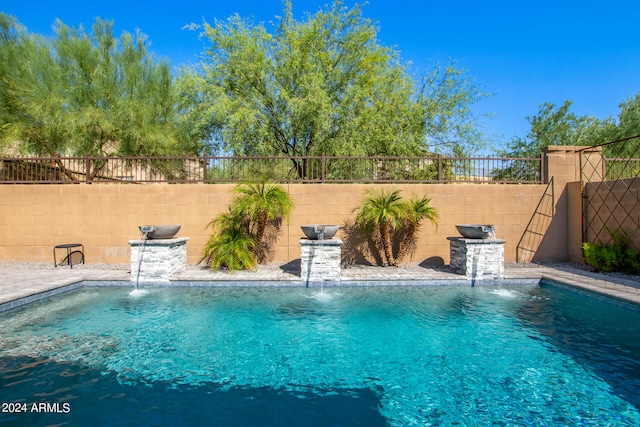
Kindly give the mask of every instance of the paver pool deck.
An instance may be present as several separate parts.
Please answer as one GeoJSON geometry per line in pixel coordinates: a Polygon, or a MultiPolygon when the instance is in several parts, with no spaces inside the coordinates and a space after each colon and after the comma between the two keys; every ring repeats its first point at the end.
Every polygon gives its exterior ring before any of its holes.
{"type": "MultiPolygon", "coordinates": [[[[0,311],[16,307],[62,292],[90,284],[129,286],[134,287],[135,283],[131,281],[131,273],[125,268],[105,268],[88,264],[74,267],[42,268],[14,268],[0,266],[0,311]]],[[[623,302],[640,305],[640,282],[637,277],[610,275],[590,272],[572,265],[556,264],[552,266],[536,265],[515,267],[505,266],[505,281],[514,280],[536,283],[542,279],[551,280],[579,290],[596,293],[623,302]]],[[[299,274],[299,268],[288,265],[278,266],[260,266],[257,270],[236,272],[214,271],[190,265],[184,272],[172,277],[172,284],[184,286],[255,286],[263,284],[274,286],[304,286],[299,274]]],[[[428,267],[416,265],[398,267],[354,266],[342,269],[340,286],[385,284],[396,285],[410,284],[418,282],[440,285],[453,284],[469,285],[474,284],[463,276],[452,272],[446,266],[428,267]]]]}

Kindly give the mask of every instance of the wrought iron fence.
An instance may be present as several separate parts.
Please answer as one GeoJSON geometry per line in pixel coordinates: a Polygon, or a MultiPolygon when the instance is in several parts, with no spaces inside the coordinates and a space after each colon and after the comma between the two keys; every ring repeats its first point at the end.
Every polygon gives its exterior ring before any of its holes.
{"type": "Polygon", "coordinates": [[[438,156],[430,157],[381,157],[317,156],[294,157],[274,156],[204,156],[198,157],[93,157],[16,157],[0,159],[0,183],[8,184],[29,183],[81,183],[104,182],[135,183],[229,183],[268,180],[284,183],[370,183],[381,182],[404,183],[447,183],[462,182],[485,183],[542,183],[543,158],[459,158],[438,156]]]}

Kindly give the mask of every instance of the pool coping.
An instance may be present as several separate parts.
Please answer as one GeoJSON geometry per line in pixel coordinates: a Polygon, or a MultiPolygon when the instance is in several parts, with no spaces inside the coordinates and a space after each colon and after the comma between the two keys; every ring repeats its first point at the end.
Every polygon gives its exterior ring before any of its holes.
{"type": "MultiPolygon", "coordinates": [[[[560,265],[551,267],[517,268],[505,268],[505,278],[500,280],[473,281],[442,268],[413,267],[402,269],[375,267],[367,268],[345,269],[340,283],[322,283],[326,287],[347,286],[352,287],[375,286],[470,286],[500,285],[506,282],[527,285],[537,284],[544,281],[592,295],[597,295],[635,307],[640,307],[640,282],[626,278],[590,272],[573,267],[560,265]]],[[[121,270],[75,269],[58,268],[54,270],[0,270],[0,312],[8,310],[86,286],[110,286],[135,287],[129,272],[121,270]]],[[[300,277],[284,270],[270,268],[237,274],[196,269],[178,275],[168,282],[151,284],[141,283],[139,287],[165,287],[169,286],[192,287],[303,287],[308,286],[300,277]]],[[[309,287],[319,287],[321,283],[311,283],[309,287]]]]}

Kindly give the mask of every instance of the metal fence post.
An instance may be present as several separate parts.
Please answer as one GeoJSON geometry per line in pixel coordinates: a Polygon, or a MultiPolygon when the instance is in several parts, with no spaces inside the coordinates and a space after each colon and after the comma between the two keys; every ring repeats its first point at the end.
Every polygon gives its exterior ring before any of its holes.
{"type": "Polygon", "coordinates": [[[86,156],[85,154],[85,181],[87,184],[91,184],[91,159],[88,153],[86,156]]]}
{"type": "Polygon", "coordinates": [[[203,153],[202,162],[203,160],[203,175],[202,182],[205,183],[207,182],[207,154],[205,153],[203,153]]]}

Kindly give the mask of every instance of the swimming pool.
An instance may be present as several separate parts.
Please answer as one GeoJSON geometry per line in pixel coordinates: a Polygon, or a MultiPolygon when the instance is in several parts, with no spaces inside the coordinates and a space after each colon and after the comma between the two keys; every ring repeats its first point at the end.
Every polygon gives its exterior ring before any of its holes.
{"type": "Polygon", "coordinates": [[[359,426],[435,426],[440,425],[565,426],[639,425],[640,416],[640,313],[551,286],[517,286],[491,287],[394,287],[332,288],[319,295],[317,290],[296,288],[156,288],[139,297],[131,297],[127,288],[85,288],[1,314],[0,401],[4,403],[0,421],[3,425],[48,425],[68,422],[72,425],[359,426]],[[32,403],[49,404],[34,413],[32,403]]]}

